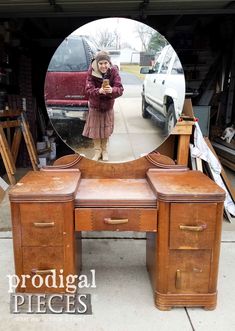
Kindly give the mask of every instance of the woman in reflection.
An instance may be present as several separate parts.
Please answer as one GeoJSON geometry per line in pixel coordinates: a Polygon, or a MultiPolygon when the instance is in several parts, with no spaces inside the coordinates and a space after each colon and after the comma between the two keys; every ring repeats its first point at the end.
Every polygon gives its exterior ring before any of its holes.
{"type": "Polygon", "coordinates": [[[114,112],[113,108],[115,99],[123,94],[123,88],[117,66],[112,66],[110,57],[107,52],[101,51],[98,52],[89,69],[85,89],[89,102],[89,110],[84,129],[82,134],[87,137],[92,138],[94,142],[95,154],[92,160],[98,160],[102,158],[103,161],[108,161],[107,145],[109,136],[112,134],[114,126],[114,112]]]}

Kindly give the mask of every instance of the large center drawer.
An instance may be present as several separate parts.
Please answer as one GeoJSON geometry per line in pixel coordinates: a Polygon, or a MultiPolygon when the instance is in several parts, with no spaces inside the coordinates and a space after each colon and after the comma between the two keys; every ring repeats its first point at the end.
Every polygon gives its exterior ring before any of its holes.
{"type": "Polygon", "coordinates": [[[157,209],[153,208],[88,208],[75,208],[75,230],[78,231],[134,231],[153,232],[157,232],[157,209]]]}

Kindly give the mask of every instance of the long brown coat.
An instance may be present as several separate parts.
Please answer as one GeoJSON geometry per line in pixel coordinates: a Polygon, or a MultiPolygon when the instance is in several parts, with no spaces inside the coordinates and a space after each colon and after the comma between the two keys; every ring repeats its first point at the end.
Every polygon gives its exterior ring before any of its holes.
{"type": "Polygon", "coordinates": [[[115,99],[123,94],[123,88],[120,77],[118,69],[116,66],[111,66],[108,70],[104,77],[100,74],[99,70],[95,59],[89,69],[87,78],[85,91],[87,95],[89,102],[89,110],[85,126],[83,131],[83,135],[93,139],[108,138],[112,134],[114,125],[114,114],[113,107],[115,99]],[[112,88],[112,93],[105,95],[99,94],[99,90],[102,85],[103,79],[109,79],[110,85],[112,88]]]}

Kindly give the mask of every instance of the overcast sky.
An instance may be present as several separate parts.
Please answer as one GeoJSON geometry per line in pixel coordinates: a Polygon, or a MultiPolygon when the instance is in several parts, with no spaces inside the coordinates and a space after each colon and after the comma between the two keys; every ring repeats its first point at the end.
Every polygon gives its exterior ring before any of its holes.
{"type": "MultiPolygon", "coordinates": [[[[142,50],[142,44],[138,35],[137,30],[138,25],[141,25],[147,27],[147,25],[134,20],[123,18],[119,18],[113,17],[115,18],[106,18],[93,21],[75,30],[72,34],[81,35],[88,35],[96,39],[97,33],[103,29],[107,30],[107,29],[111,32],[117,31],[120,37],[120,44],[127,43],[134,49],[140,51],[142,50]]],[[[149,27],[154,33],[155,30],[149,27]]]]}

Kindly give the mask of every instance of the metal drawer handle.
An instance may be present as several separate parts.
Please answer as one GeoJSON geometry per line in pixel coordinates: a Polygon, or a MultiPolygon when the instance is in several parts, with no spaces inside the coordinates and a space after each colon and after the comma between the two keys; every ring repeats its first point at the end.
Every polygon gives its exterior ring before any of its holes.
{"type": "Polygon", "coordinates": [[[48,275],[53,274],[54,271],[55,273],[55,269],[43,269],[45,270],[41,269],[43,270],[32,269],[31,272],[34,274],[43,275],[47,274],[48,275]]]}
{"type": "Polygon", "coordinates": [[[35,222],[33,223],[35,227],[39,227],[42,228],[47,227],[51,227],[55,226],[55,222],[35,222]]]}
{"type": "Polygon", "coordinates": [[[113,225],[122,224],[128,223],[128,219],[116,219],[108,218],[104,218],[104,223],[107,224],[113,225]]]}
{"type": "Polygon", "coordinates": [[[179,225],[180,230],[183,230],[196,232],[200,232],[206,229],[207,227],[207,225],[205,224],[201,224],[203,225],[192,226],[194,225],[190,226],[192,225],[179,225]]]}

